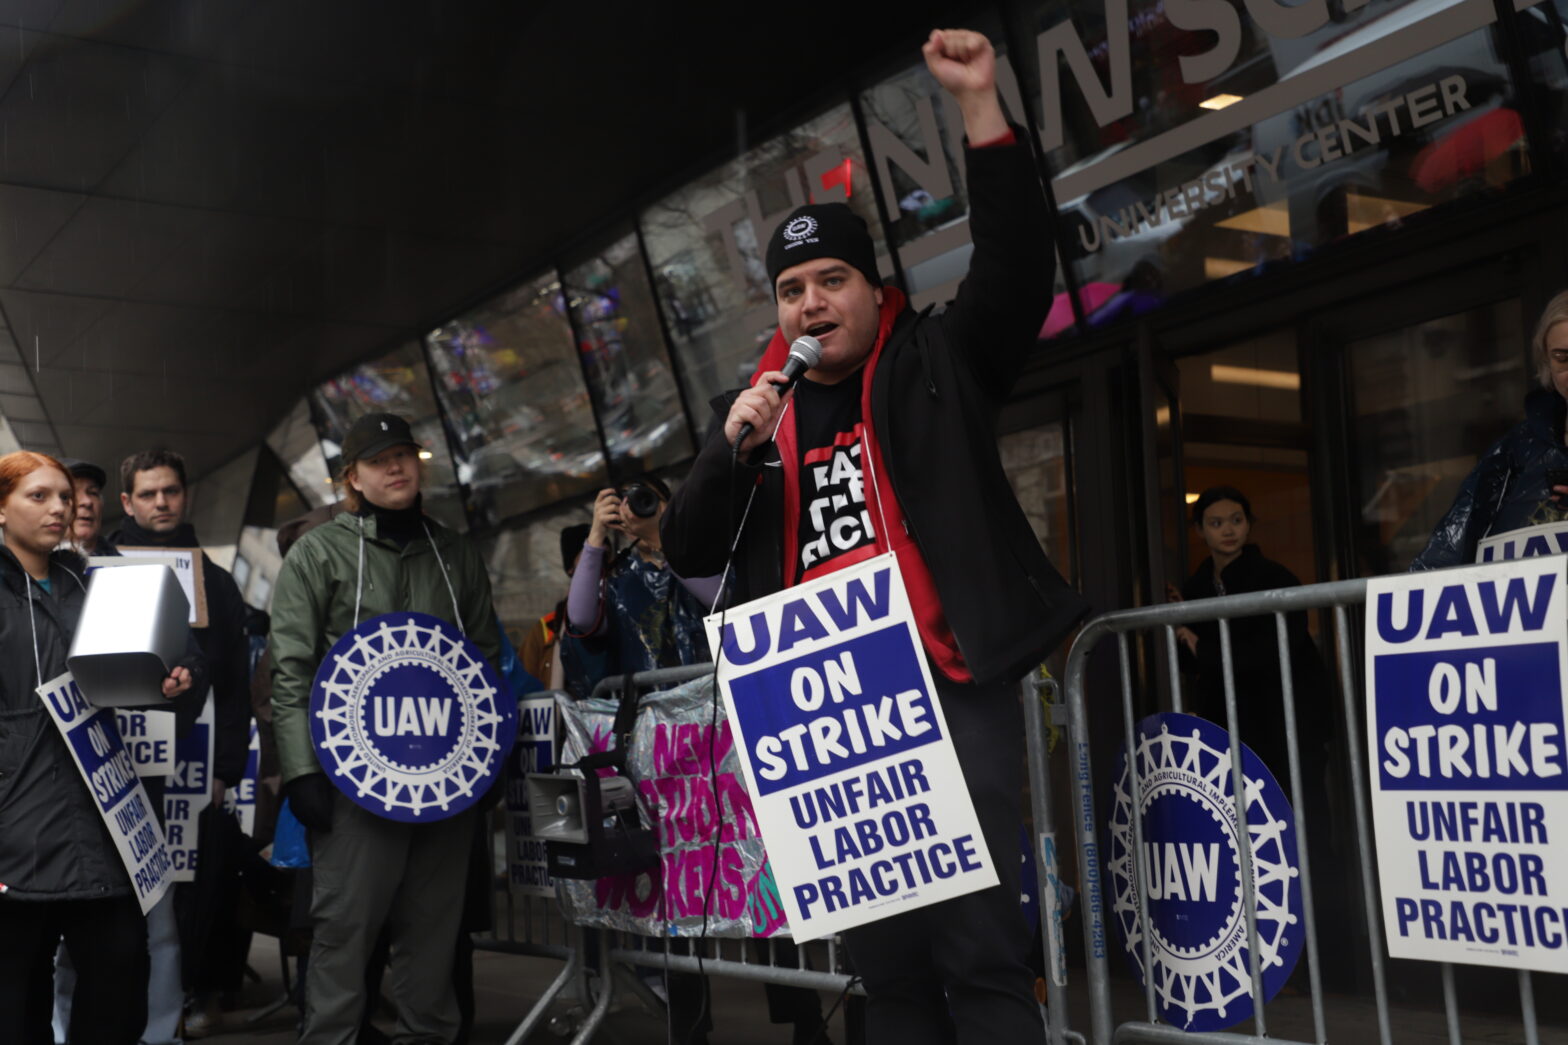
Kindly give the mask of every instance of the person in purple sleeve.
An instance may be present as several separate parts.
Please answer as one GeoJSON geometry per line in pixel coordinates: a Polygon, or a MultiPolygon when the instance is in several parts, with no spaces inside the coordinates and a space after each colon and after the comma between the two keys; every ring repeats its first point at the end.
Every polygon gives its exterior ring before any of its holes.
{"type": "Polygon", "coordinates": [[[587,656],[568,659],[567,689],[580,696],[588,696],[600,678],[705,662],[709,657],[702,621],[717,594],[718,578],[682,578],[670,570],[663,553],[659,525],[670,496],[669,488],[657,478],[646,477],[619,487],[602,489],[595,500],[593,520],[574,574],[567,602],[567,635],[581,644],[587,656]],[[618,555],[611,550],[612,535],[618,535],[625,545],[618,555]]]}

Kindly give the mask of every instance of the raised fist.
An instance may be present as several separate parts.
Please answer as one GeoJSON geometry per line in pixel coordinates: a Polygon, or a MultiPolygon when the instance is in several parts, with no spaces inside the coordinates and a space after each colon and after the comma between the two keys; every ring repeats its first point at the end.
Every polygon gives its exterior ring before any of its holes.
{"type": "Polygon", "coordinates": [[[932,30],[922,49],[928,68],[942,87],[957,97],[969,94],[994,92],[996,79],[996,66],[994,48],[982,33],[961,29],[932,30]]]}

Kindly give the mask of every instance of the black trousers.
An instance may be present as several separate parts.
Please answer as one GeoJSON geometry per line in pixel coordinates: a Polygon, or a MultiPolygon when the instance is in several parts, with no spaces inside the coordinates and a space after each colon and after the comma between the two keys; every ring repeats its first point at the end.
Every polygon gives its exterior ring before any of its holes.
{"type": "Polygon", "coordinates": [[[1018,685],[958,686],[937,675],[937,688],[966,782],[999,882],[997,886],[850,930],[844,935],[852,960],[867,989],[866,1026],[869,1045],[1023,1045],[1043,1041],[1044,1030],[1033,994],[1034,975],[1025,962],[1031,939],[1020,908],[1020,831],[1025,745],[1018,685]]]}
{"type": "Polygon", "coordinates": [[[62,937],[77,974],[68,1039],[75,1045],[136,1045],[147,1022],[148,949],[145,919],[134,896],[108,899],[68,901],[23,901],[0,899],[0,1040],[8,1045],[52,1045],[53,956],[62,937]]]}

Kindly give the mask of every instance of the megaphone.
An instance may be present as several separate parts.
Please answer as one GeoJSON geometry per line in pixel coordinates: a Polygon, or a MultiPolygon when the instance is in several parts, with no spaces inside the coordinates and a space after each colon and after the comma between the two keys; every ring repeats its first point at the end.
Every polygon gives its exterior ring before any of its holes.
{"type": "Polygon", "coordinates": [[[526,785],[533,837],[545,841],[549,870],[552,877],[584,879],[631,873],[656,865],[659,860],[654,832],[642,826],[638,816],[635,787],[628,777],[554,773],[526,775],[526,785]]]}

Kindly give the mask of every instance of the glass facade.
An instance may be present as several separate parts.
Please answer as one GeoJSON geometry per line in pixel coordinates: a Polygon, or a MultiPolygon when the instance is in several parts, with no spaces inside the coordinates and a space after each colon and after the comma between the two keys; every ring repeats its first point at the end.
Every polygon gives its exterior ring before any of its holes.
{"type": "Polygon", "coordinates": [[[1351,436],[1361,528],[1359,550],[1363,575],[1402,571],[1423,548],[1480,453],[1523,418],[1523,396],[1527,387],[1524,347],[1529,332],[1517,299],[1444,317],[1353,342],[1347,345],[1353,426],[1351,436]]]}
{"type": "Polygon", "coordinates": [[[691,402],[699,411],[699,429],[708,422],[707,401],[748,379],[777,327],[776,309],[764,262],[768,235],[791,210],[806,203],[845,202],[868,223],[885,278],[893,273],[852,110],[847,103],[761,145],[644,211],[639,217],[656,288],[691,402]]]}
{"type": "Polygon", "coordinates": [[[611,473],[618,481],[687,458],[694,449],[647,273],[635,234],[627,234],[596,255],[564,272],[564,287],[582,365],[609,454],[611,473]]]}
{"type": "MultiPolygon", "coordinates": [[[[1042,339],[1097,330],[1151,311],[1187,291],[1284,269],[1355,236],[1378,236],[1426,220],[1434,209],[1494,197],[1539,170],[1568,168],[1568,0],[1551,0],[1514,12],[1512,26],[1451,0],[1371,0],[1352,11],[1317,0],[1290,5],[1218,0],[1074,0],[1039,4],[1023,54],[1003,54],[998,87],[1010,116],[1035,113],[1059,215],[1058,276],[1042,339]],[[1081,329],[1068,300],[1069,276],[1087,322],[1081,329]]],[[[917,309],[949,300],[967,270],[971,251],[960,114],[917,60],[629,215],[613,234],[431,331],[422,346],[405,346],[326,383],[268,439],[311,504],[332,499],[327,470],[346,425],[367,408],[393,409],[413,416],[431,453],[432,509],[493,536],[504,523],[577,515],[598,487],[646,471],[680,469],[711,422],[709,399],[746,381],[777,325],[763,254],[772,227],[798,203],[843,200],[868,222],[884,279],[900,273],[917,309]]],[[[1242,468],[1270,516],[1270,540],[1304,580],[1313,573],[1310,497],[1294,332],[1285,331],[1180,361],[1179,444],[1160,442],[1159,487],[1179,507],[1183,495],[1242,468]],[[1292,389],[1226,383],[1214,377],[1215,368],[1292,374],[1292,389]]],[[[1004,439],[1004,452],[1031,458],[1021,493],[1047,488],[1041,430],[1004,439]]],[[[1053,555],[1067,554],[1064,498],[1030,511],[1053,555]]],[[[1369,367],[1397,365],[1373,346],[1356,365],[1357,396],[1373,395],[1369,367]]],[[[1408,559],[1407,538],[1379,532],[1388,563],[1408,559]]],[[[1364,482],[1414,466],[1380,459],[1363,462],[1364,482]]],[[[1197,559],[1188,534],[1174,537],[1175,558],[1197,559]]],[[[1048,435],[1066,448],[1065,428],[1048,435]]]]}
{"type": "Polygon", "coordinates": [[[369,413],[395,413],[407,419],[422,449],[423,471],[422,495],[426,511],[445,525],[461,530],[467,529],[462,497],[420,345],[411,342],[373,361],[360,365],[318,386],[311,394],[311,413],[332,475],[341,474],[341,445],[354,421],[369,413]]]}
{"type": "Polygon", "coordinates": [[[1255,516],[1252,538],[1269,558],[1286,566],[1305,584],[1318,580],[1309,461],[1311,434],[1304,420],[1301,377],[1296,331],[1289,327],[1176,361],[1179,374],[1184,496],[1171,502],[1184,510],[1175,523],[1176,532],[1185,534],[1186,568],[1189,575],[1210,552],[1190,520],[1190,505],[1207,488],[1218,485],[1236,486],[1250,499],[1255,516]]]}
{"type": "Polygon", "coordinates": [[[1083,291],[1091,329],[1151,311],[1171,297],[1208,283],[1265,272],[1362,233],[1402,226],[1438,204],[1499,190],[1532,170],[1524,119],[1497,25],[1455,34],[1456,20],[1439,18],[1453,0],[1375,0],[1348,14],[1321,3],[1274,5],[1185,4],[1171,10],[1158,2],[1133,2],[1126,25],[1107,23],[1104,5],[1084,2],[1071,5],[1081,38],[1054,3],[1041,11],[1040,54],[1052,63],[1065,54],[1066,82],[1085,86],[1044,100],[1047,126],[1059,108],[1065,130],[1045,135],[1063,224],[1061,245],[1083,291]]]}
{"type": "Polygon", "coordinates": [[[452,427],[458,480],[467,488],[477,523],[489,525],[598,488],[606,479],[603,448],[579,361],[560,281],[547,273],[432,331],[426,341],[438,395],[452,427]]]}

